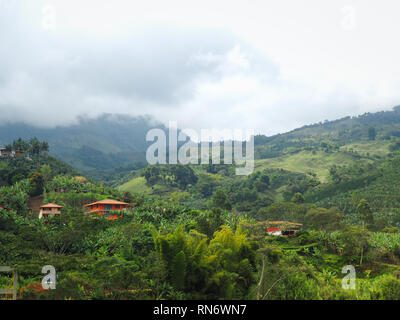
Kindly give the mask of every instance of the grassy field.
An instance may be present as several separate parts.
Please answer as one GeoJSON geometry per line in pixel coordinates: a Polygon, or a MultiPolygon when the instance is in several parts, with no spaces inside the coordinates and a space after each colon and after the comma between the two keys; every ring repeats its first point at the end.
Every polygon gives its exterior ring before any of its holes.
{"type": "Polygon", "coordinates": [[[146,185],[146,181],[144,177],[137,177],[133,179],[118,187],[119,190],[132,192],[133,193],[150,194],[152,193],[152,189],[146,185]]]}
{"type": "MultiPolygon", "coordinates": [[[[297,153],[284,155],[280,157],[256,160],[255,163],[255,171],[267,169],[284,169],[292,172],[308,174],[313,173],[323,183],[328,182],[329,172],[330,167],[334,165],[342,166],[347,165],[352,165],[356,161],[374,162],[367,158],[360,158],[341,151],[357,151],[358,155],[371,157],[375,155],[380,156],[384,156],[389,153],[388,142],[380,140],[381,141],[372,141],[358,142],[341,147],[340,151],[336,151],[330,153],[323,150],[313,151],[302,151],[297,153]]],[[[135,177],[118,188],[123,191],[129,191],[134,193],[151,194],[168,192],[168,190],[154,190],[146,184],[145,177],[135,177]]],[[[199,166],[192,166],[196,174],[205,173],[204,169],[199,166]]],[[[273,198],[280,198],[280,193],[278,189],[273,198]]]]}
{"type": "MultiPolygon", "coordinates": [[[[355,158],[351,155],[340,152],[329,153],[322,151],[318,151],[314,154],[310,151],[302,151],[292,155],[287,155],[275,158],[258,160],[255,163],[255,170],[262,170],[270,168],[279,168],[294,172],[303,173],[314,173],[321,182],[327,182],[329,174],[329,168],[333,165],[349,165],[354,164],[355,158]]],[[[371,160],[364,159],[363,161],[371,162],[371,160]]]]}
{"type": "Polygon", "coordinates": [[[379,140],[375,141],[366,141],[349,144],[341,147],[340,149],[344,151],[348,151],[351,149],[357,152],[362,155],[366,155],[367,154],[372,155],[370,156],[375,155],[383,157],[387,155],[390,152],[388,147],[390,143],[390,141],[386,141],[379,140]]]}
{"type": "Polygon", "coordinates": [[[147,186],[146,181],[144,177],[137,177],[118,187],[119,190],[123,191],[127,191],[140,194],[167,197],[174,191],[179,191],[178,187],[173,187],[162,185],[157,184],[152,187],[147,186]]]}
{"type": "MultiPolygon", "coordinates": [[[[255,163],[255,170],[274,169],[282,169],[294,172],[307,174],[314,173],[321,182],[327,182],[329,175],[329,168],[334,165],[352,165],[356,159],[355,157],[347,153],[339,152],[328,153],[323,151],[318,151],[314,153],[310,151],[302,151],[298,153],[287,155],[275,158],[256,160],[255,163]]],[[[154,190],[147,186],[144,177],[136,177],[120,186],[119,189],[123,191],[129,191],[135,193],[150,194],[154,194],[154,190]]],[[[355,150],[374,150],[375,143],[359,143],[358,144],[348,145],[355,150]]],[[[383,147],[376,145],[375,151],[381,154],[387,149],[387,145],[383,147]]],[[[194,166],[194,171],[198,174],[205,171],[198,166],[194,166]]],[[[361,161],[372,162],[372,160],[366,159],[360,160],[361,161]]]]}

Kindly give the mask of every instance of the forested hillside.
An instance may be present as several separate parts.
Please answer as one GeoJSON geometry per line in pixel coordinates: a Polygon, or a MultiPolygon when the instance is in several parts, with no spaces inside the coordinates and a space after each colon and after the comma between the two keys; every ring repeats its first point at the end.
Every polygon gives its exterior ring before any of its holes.
{"type": "Polygon", "coordinates": [[[48,142],[50,147],[50,154],[78,169],[93,176],[103,174],[102,178],[109,176],[109,171],[119,167],[121,171],[126,167],[131,170],[145,165],[145,154],[148,144],[145,138],[148,131],[153,128],[166,129],[163,125],[148,117],[134,117],[122,115],[105,114],[97,118],[89,118],[81,117],[77,124],[71,125],[51,127],[38,127],[21,123],[8,123],[0,125],[0,145],[5,145],[19,138],[28,139],[35,137],[48,142]]]}
{"type": "Polygon", "coordinates": [[[186,166],[185,179],[189,179],[183,186],[179,176],[180,166],[152,166],[139,170],[135,170],[121,179],[115,179],[112,185],[117,186],[122,190],[157,196],[165,200],[173,199],[200,209],[210,208],[215,202],[222,201],[221,208],[228,208],[257,217],[267,207],[273,203],[290,201],[298,192],[308,202],[317,203],[323,207],[336,206],[346,214],[346,219],[353,219],[355,207],[353,193],[369,201],[374,211],[388,223],[397,225],[398,160],[400,145],[400,110],[397,106],[393,111],[370,114],[307,126],[288,133],[271,137],[255,136],[255,171],[247,177],[236,176],[232,167],[221,165],[199,165],[186,166]]]}
{"type": "MultiPolygon", "coordinates": [[[[272,137],[257,136],[255,172],[247,176],[236,176],[234,165],[154,165],[132,170],[127,167],[128,175],[116,168],[108,168],[115,179],[107,184],[87,177],[48,155],[45,143],[33,141],[16,140],[8,149],[25,149],[24,158],[0,158],[1,171],[0,208],[0,265],[13,265],[19,272],[19,298],[24,299],[368,299],[400,299],[400,149],[398,108],[394,111],[372,114],[310,126],[272,137]],[[131,204],[128,210],[116,211],[118,217],[86,214],[83,205],[106,199],[112,199],[131,204]],[[63,207],[61,214],[42,219],[30,212],[26,201],[37,195],[43,196],[43,203],[54,203],[63,207]],[[58,278],[56,290],[44,290],[40,287],[43,265],[54,265],[58,278]],[[348,289],[342,286],[343,267],[352,265],[356,272],[356,287],[348,289]],[[278,223],[281,233],[274,235],[278,223]]],[[[6,286],[12,280],[5,275],[0,275],[0,286],[6,286]]]]}

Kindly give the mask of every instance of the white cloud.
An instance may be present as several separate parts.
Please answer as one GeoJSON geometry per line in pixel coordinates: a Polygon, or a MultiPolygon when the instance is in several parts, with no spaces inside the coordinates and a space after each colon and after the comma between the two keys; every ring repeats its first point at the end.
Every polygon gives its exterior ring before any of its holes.
{"type": "Polygon", "coordinates": [[[118,112],[136,115],[151,114],[166,123],[170,120],[177,120],[180,126],[198,129],[214,127],[241,128],[253,128],[258,132],[271,134],[288,130],[309,123],[372,111],[387,109],[400,102],[400,66],[398,62],[400,47],[396,38],[400,25],[397,15],[400,5],[396,0],[389,0],[385,2],[360,0],[325,2],[310,0],[306,4],[293,0],[274,2],[255,0],[250,3],[242,0],[198,1],[158,0],[142,1],[46,0],[36,1],[16,0],[0,10],[0,41],[7,45],[0,47],[0,117],[4,120],[22,120],[41,125],[69,124],[80,114],[97,115],[103,112],[118,112]],[[42,9],[52,5],[56,24],[54,29],[43,29],[43,20],[49,12],[42,9]]]}

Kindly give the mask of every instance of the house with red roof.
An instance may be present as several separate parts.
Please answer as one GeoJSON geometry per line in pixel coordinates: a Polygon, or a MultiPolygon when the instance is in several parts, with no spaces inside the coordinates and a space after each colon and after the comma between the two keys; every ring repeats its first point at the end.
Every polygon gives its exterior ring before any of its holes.
{"type": "Polygon", "coordinates": [[[122,213],[119,211],[126,211],[130,207],[129,203],[119,201],[110,199],[107,199],[95,202],[83,206],[87,214],[94,214],[102,216],[106,216],[110,220],[114,220],[122,217],[122,213]],[[112,213],[115,212],[115,215],[112,213]]]}
{"type": "Polygon", "coordinates": [[[285,221],[270,221],[266,224],[268,225],[267,230],[266,230],[269,235],[283,235],[290,236],[294,235],[301,229],[302,225],[303,224],[285,221]]]}
{"type": "Polygon", "coordinates": [[[39,220],[41,218],[46,218],[49,216],[53,216],[62,214],[61,213],[61,208],[63,208],[64,207],[53,203],[51,203],[44,205],[40,206],[39,216],[39,220]]]}

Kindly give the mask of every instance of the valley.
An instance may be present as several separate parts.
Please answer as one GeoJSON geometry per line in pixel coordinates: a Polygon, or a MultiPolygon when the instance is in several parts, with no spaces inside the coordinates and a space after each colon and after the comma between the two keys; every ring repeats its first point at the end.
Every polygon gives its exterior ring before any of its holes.
{"type": "MultiPolygon", "coordinates": [[[[287,133],[268,137],[261,135],[255,137],[255,171],[247,176],[235,175],[235,165],[213,164],[191,165],[141,165],[97,162],[100,156],[94,148],[101,148],[105,143],[94,144],[88,151],[94,161],[81,172],[81,156],[70,152],[68,164],[53,155],[52,144],[36,139],[7,141],[4,155],[0,157],[0,265],[10,265],[19,272],[18,299],[165,299],[169,300],[192,299],[312,299],[364,299],[400,299],[400,240],[400,109],[306,126],[287,133]],[[59,279],[55,290],[41,290],[41,271],[43,265],[54,265],[59,279]],[[355,266],[356,288],[347,290],[342,285],[342,268],[347,265],[355,266]],[[45,204],[59,208],[57,213],[39,219],[38,211],[45,204]]],[[[10,281],[9,277],[0,275],[0,286],[6,286],[10,281]]],[[[109,151],[121,158],[122,154],[116,150],[109,151]]]]}

